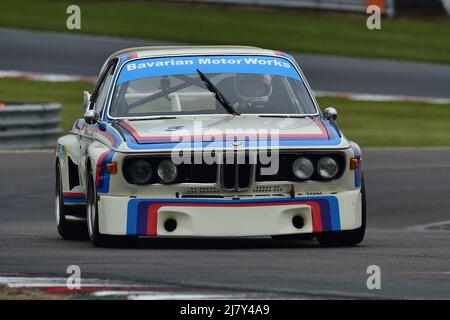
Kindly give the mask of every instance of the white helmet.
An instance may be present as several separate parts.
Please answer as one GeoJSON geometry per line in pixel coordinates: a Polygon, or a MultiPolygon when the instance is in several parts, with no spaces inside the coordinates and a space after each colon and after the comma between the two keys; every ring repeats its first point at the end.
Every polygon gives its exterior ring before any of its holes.
{"type": "Polygon", "coordinates": [[[270,75],[256,74],[236,74],[234,81],[235,92],[243,102],[248,102],[252,103],[265,102],[267,103],[272,92],[272,78],[270,75]]]}

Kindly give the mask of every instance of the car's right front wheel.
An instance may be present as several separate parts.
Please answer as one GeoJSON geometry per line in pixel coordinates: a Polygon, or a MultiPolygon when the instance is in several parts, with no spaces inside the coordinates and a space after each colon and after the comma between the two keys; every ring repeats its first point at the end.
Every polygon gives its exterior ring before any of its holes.
{"type": "Polygon", "coordinates": [[[85,225],[83,221],[71,220],[69,219],[70,215],[70,207],[64,204],[63,195],[63,191],[61,169],[59,162],[57,162],[55,169],[55,215],[57,230],[59,234],[63,239],[70,240],[82,240],[86,239],[87,234],[85,225]]]}
{"type": "Polygon", "coordinates": [[[333,232],[328,232],[318,235],[317,238],[318,241],[321,246],[329,247],[346,246],[353,246],[363,241],[365,235],[366,223],[366,195],[365,188],[364,177],[361,177],[361,191],[362,205],[361,216],[362,222],[360,227],[354,230],[339,231],[333,232]]]}
{"type": "Polygon", "coordinates": [[[116,236],[101,234],[99,230],[98,198],[95,185],[95,181],[92,172],[89,175],[87,189],[87,197],[86,216],[87,226],[89,237],[93,245],[97,247],[108,247],[131,246],[135,246],[137,238],[131,237],[126,237],[116,236]]]}

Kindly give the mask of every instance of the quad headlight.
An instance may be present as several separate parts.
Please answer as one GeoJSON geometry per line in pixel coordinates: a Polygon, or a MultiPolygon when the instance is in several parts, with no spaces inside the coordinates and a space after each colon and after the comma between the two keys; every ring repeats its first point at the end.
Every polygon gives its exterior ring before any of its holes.
{"type": "Polygon", "coordinates": [[[158,176],[163,183],[169,183],[174,182],[178,175],[178,170],[176,165],[170,160],[163,160],[159,163],[157,171],[158,176]]]}
{"type": "Polygon", "coordinates": [[[299,157],[293,162],[292,167],[293,174],[299,179],[304,180],[308,179],[313,175],[314,171],[314,166],[312,162],[312,161],[305,157],[299,157]]]}
{"type": "Polygon", "coordinates": [[[305,152],[299,153],[284,153],[280,155],[278,171],[273,174],[263,174],[261,168],[265,168],[269,166],[260,164],[257,168],[255,180],[258,182],[295,181],[305,183],[310,181],[321,182],[328,182],[339,179],[345,173],[346,165],[346,155],[341,152],[328,153],[311,151],[310,153],[305,152]]]}
{"type": "Polygon", "coordinates": [[[147,161],[142,159],[138,159],[134,160],[128,165],[127,170],[127,174],[132,183],[134,183],[140,185],[146,184],[150,183],[151,179],[152,179],[153,171],[151,164],[147,161]]]}
{"type": "Polygon", "coordinates": [[[339,168],[338,164],[335,159],[334,159],[330,157],[322,157],[317,163],[317,171],[320,176],[324,179],[329,180],[334,178],[337,174],[339,170],[339,168]]]}

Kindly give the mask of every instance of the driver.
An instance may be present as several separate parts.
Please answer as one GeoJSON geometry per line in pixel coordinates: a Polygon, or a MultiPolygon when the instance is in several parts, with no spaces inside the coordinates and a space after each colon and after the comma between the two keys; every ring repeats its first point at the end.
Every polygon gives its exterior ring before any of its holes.
{"type": "Polygon", "coordinates": [[[251,106],[255,107],[259,105],[267,105],[268,102],[273,89],[272,78],[270,75],[255,74],[236,74],[234,81],[234,88],[236,93],[239,98],[240,102],[245,106],[251,106]]]}

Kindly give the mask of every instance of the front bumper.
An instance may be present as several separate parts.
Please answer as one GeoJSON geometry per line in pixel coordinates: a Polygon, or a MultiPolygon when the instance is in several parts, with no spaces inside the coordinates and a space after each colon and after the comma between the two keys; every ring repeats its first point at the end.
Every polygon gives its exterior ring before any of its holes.
{"type": "Polygon", "coordinates": [[[317,233],[329,231],[352,230],[361,226],[361,219],[362,203],[360,189],[317,196],[302,196],[294,198],[267,198],[253,197],[236,200],[184,198],[180,199],[168,198],[151,199],[147,198],[134,198],[126,196],[118,196],[102,195],[98,203],[99,213],[99,230],[101,234],[156,237],[233,237],[299,234],[317,233]],[[169,219],[174,219],[177,223],[176,229],[170,232],[165,229],[164,224],[169,219]],[[304,223],[302,228],[295,227],[292,222],[294,216],[300,216],[304,223]]]}

